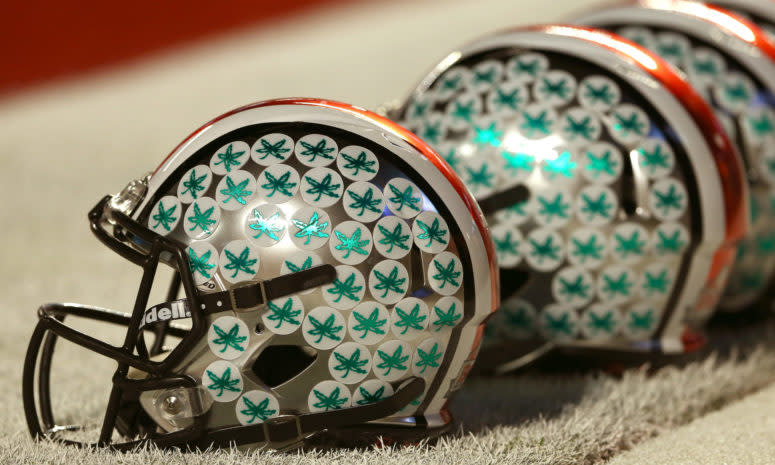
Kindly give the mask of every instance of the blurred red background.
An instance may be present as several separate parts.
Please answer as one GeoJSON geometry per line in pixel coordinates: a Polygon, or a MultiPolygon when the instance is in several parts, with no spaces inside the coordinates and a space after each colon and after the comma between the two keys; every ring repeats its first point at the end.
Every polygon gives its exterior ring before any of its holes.
{"type": "Polygon", "coordinates": [[[63,1],[13,1],[4,3],[0,19],[0,96],[58,78],[70,76],[133,59],[189,42],[203,39],[230,30],[276,20],[329,4],[342,3],[347,0],[227,0],[223,1],[191,0],[187,1],[139,0],[128,2],[107,0],[85,2],[63,1]]]}

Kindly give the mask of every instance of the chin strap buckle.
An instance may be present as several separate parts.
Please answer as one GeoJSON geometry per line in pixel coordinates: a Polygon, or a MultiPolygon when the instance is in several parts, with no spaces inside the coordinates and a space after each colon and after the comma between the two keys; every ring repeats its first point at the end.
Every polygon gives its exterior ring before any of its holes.
{"type": "Polygon", "coordinates": [[[266,291],[264,281],[258,281],[256,282],[247,282],[234,285],[227,290],[231,305],[232,310],[236,312],[244,311],[262,304],[266,302],[266,291]],[[245,307],[238,305],[238,299],[246,303],[245,307]]]}
{"type": "Polygon", "coordinates": [[[299,416],[293,415],[283,415],[277,417],[269,418],[262,423],[265,441],[270,447],[277,448],[284,444],[291,442],[298,442],[302,440],[304,436],[299,416]]]}

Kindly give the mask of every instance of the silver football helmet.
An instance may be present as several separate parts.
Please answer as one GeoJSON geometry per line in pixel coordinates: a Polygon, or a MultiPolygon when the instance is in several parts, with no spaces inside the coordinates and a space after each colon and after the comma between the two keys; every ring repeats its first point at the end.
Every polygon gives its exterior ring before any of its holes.
{"type": "Polygon", "coordinates": [[[775,295],[775,182],[775,48],[761,29],[719,8],[682,0],[644,0],[628,6],[609,7],[588,14],[578,19],[578,23],[608,29],[656,53],[682,71],[693,86],[713,108],[744,160],[751,196],[750,220],[751,230],[740,245],[726,292],[720,302],[720,310],[727,312],[767,311],[775,295]]]}
{"type": "Polygon", "coordinates": [[[480,367],[504,371],[519,367],[550,351],[597,357],[605,353],[619,359],[664,354],[681,354],[702,345],[698,330],[713,311],[725,284],[737,242],[747,230],[748,197],[740,159],[708,106],[664,61],[637,46],[604,32],[569,26],[551,26],[498,33],[475,41],[451,53],[432,70],[393,115],[439,151],[462,178],[487,215],[496,247],[502,283],[502,309],[487,327],[486,347],[480,358],[480,367]]]}
{"type": "Polygon", "coordinates": [[[397,124],[360,108],[325,100],[291,99],[264,102],[237,109],[210,122],[182,142],[151,175],[131,183],[122,193],[104,198],[89,214],[93,232],[109,247],[144,270],[133,312],[129,315],[71,304],[44,305],[29,347],[24,374],[24,405],[31,434],[69,442],[72,428],[57,426],[52,409],[50,373],[56,340],[64,340],[118,362],[108,404],[98,423],[84,425],[100,432],[98,443],[126,450],[148,441],[160,447],[263,446],[285,449],[311,443],[368,444],[378,440],[414,441],[441,433],[452,423],[446,404],[470,371],[484,330],[483,322],[499,304],[495,253],[481,213],[461,182],[428,146],[397,124]],[[117,346],[64,324],[64,317],[125,325],[124,344],[117,346]],[[147,302],[158,264],[169,265],[176,271],[166,303],[147,302]],[[149,344],[142,333],[156,335],[149,344]]]}

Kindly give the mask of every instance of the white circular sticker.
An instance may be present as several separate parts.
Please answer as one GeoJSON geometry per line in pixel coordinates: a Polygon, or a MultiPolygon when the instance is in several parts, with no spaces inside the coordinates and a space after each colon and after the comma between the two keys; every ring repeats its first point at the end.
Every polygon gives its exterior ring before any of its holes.
{"type": "Polygon", "coordinates": [[[253,145],[251,151],[251,158],[258,164],[264,166],[270,166],[275,164],[284,162],[293,155],[294,146],[294,142],[292,138],[284,134],[276,133],[272,133],[260,137],[253,145]]]}
{"type": "Polygon", "coordinates": [[[356,306],[352,311],[348,319],[348,328],[351,338],[357,342],[367,345],[372,345],[378,343],[384,338],[388,331],[390,316],[385,306],[379,303],[371,301],[365,301],[356,306]]]}
{"type": "Polygon", "coordinates": [[[567,256],[570,263],[576,266],[580,266],[589,269],[595,269],[602,265],[609,251],[609,245],[605,235],[597,229],[587,228],[582,228],[574,231],[569,238],[567,256]]]}
{"type": "Polygon", "coordinates": [[[560,130],[566,144],[572,147],[578,147],[593,143],[599,139],[602,131],[602,124],[592,111],[579,107],[575,107],[568,110],[563,114],[560,120],[560,130]]]}
{"type": "Polygon", "coordinates": [[[721,75],[719,81],[714,82],[713,92],[716,99],[722,107],[735,114],[740,114],[748,110],[750,104],[756,94],[756,87],[749,77],[742,73],[733,71],[721,75]]]}
{"type": "Polygon", "coordinates": [[[352,145],[341,149],[337,158],[336,162],[340,173],[347,178],[354,181],[368,181],[375,177],[379,169],[379,162],[375,154],[371,151],[363,147],[352,145]]]}
{"type": "Polygon", "coordinates": [[[265,327],[275,334],[286,335],[294,332],[301,326],[304,319],[304,307],[303,303],[299,297],[293,295],[272,300],[267,302],[266,311],[262,316],[262,320],[265,327]]]}
{"type": "Polygon", "coordinates": [[[596,185],[590,185],[581,190],[577,199],[575,207],[577,217],[582,223],[592,226],[601,226],[609,223],[616,218],[616,214],[619,208],[619,200],[615,192],[608,187],[596,185]]]}
{"type": "Polygon", "coordinates": [[[647,27],[633,26],[619,28],[616,32],[617,34],[649,50],[656,51],[656,40],[652,32],[647,27]]]}
{"type": "Polygon", "coordinates": [[[390,397],[394,394],[394,391],[390,384],[384,381],[378,380],[369,380],[364,382],[355,389],[352,398],[352,405],[356,406],[360,406],[375,403],[386,399],[390,397]]]}
{"type": "Polygon", "coordinates": [[[423,139],[427,143],[434,147],[438,146],[444,139],[447,132],[448,118],[438,113],[433,113],[426,119],[419,123],[418,127],[415,133],[423,139]]]}
{"type": "Polygon", "coordinates": [[[522,83],[528,83],[536,81],[540,77],[549,69],[549,61],[544,55],[536,53],[523,53],[514,57],[507,62],[505,69],[508,77],[522,83]]]}
{"type": "Polygon", "coordinates": [[[165,236],[174,230],[183,214],[182,204],[176,196],[163,196],[156,204],[149,214],[148,225],[150,229],[160,235],[165,236]]]}
{"type": "Polygon", "coordinates": [[[458,131],[467,129],[473,123],[474,119],[482,113],[482,105],[480,97],[475,93],[471,92],[467,92],[457,96],[446,105],[446,117],[449,127],[458,131]]]}
{"type": "Polygon", "coordinates": [[[540,323],[539,327],[542,333],[547,339],[555,341],[570,341],[576,339],[579,329],[579,317],[575,310],[561,304],[552,304],[545,307],[541,312],[539,316],[540,323]]]}
{"type": "Polygon", "coordinates": [[[382,193],[377,186],[367,182],[362,182],[358,181],[351,184],[346,190],[344,194],[343,203],[345,211],[351,218],[360,222],[366,223],[374,221],[380,218],[383,214],[385,205],[382,193]]]}
{"type": "Polygon", "coordinates": [[[598,278],[597,286],[597,290],[600,300],[613,304],[618,304],[626,302],[632,298],[636,293],[636,284],[638,280],[637,274],[630,268],[619,265],[615,265],[604,268],[598,278]]]}
{"type": "Polygon", "coordinates": [[[325,412],[329,411],[349,408],[351,405],[351,394],[348,388],[343,384],[335,381],[327,380],[319,383],[313,387],[308,397],[308,407],[311,412],[325,412]]]}
{"type": "Polygon", "coordinates": [[[527,89],[523,84],[513,81],[508,81],[502,83],[490,90],[486,98],[486,103],[490,114],[501,116],[515,115],[524,105],[530,99],[527,89]]]}
{"type": "Polygon", "coordinates": [[[569,103],[575,96],[577,83],[575,78],[568,72],[561,70],[550,70],[537,80],[534,86],[534,98],[540,102],[553,106],[560,106],[569,103]]]}
{"type": "Polygon", "coordinates": [[[241,319],[230,316],[224,316],[216,319],[209,327],[207,339],[208,345],[213,353],[220,358],[228,360],[232,360],[239,357],[244,354],[249,344],[250,332],[247,326],[241,319]]]}
{"type": "Polygon", "coordinates": [[[639,262],[646,257],[649,250],[649,237],[648,232],[644,227],[637,223],[624,223],[617,226],[613,231],[611,239],[611,255],[615,258],[618,263],[627,264],[634,264],[639,262]]]}
{"type": "Polygon", "coordinates": [[[581,105],[592,110],[599,112],[603,112],[608,110],[613,106],[619,104],[621,97],[621,90],[615,82],[607,77],[599,75],[593,75],[585,78],[579,83],[578,94],[578,99],[581,105]]]}
{"type": "Polygon", "coordinates": [[[387,182],[384,191],[384,198],[389,209],[396,215],[405,219],[412,218],[420,213],[423,207],[423,194],[416,185],[403,178],[393,178],[387,182]]]}
{"type": "Polygon", "coordinates": [[[493,161],[492,157],[486,156],[479,156],[466,159],[461,165],[461,177],[469,191],[473,194],[476,199],[481,199],[486,197],[496,191],[497,185],[497,164],[493,161]]]}
{"type": "Polygon", "coordinates": [[[523,241],[522,235],[518,227],[507,224],[498,224],[491,229],[491,235],[494,243],[498,261],[498,266],[502,268],[512,268],[517,266],[521,261],[520,247],[523,241]]]}
{"type": "Polygon", "coordinates": [[[372,237],[368,228],[364,225],[355,221],[345,221],[337,225],[333,230],[333,234],[329,242],[329,248],[332,255],[339,262],[351,265],[359,264],[367,259],[373,247],[372,237]]]}
{"type": "Polygon", "coordinates": [[[619,333],[621,322],[620,310],[609,303],[597,303],[587,308],[583,313],[580,324],[581,328],[581,332],[585,338],[593,340],[609,340],[614,338],[619,333]]]}
{"type": "Polygon", "coordinates": [[[213,173],[222,176],[240,170],[250,158],[250,148],[247,143],[240,141],[234,141],[223,146],[215,152],[210,161],[209,167],[213,173]]]}
{"type": "Polygon", "coordinates": [[[345,342],[334,349],[331,354],[328,361],[329,372],[335,380],[347,384],[353,384],[361,382],[365,378],[366,378],[371,370],[372,361],[370,352],[366,346],[353,342],[345,342]]]}
{"type": "Polygon", "coordinates": [[[356,306],[362,301],[366,291],[366,280],[357,268],[346,265],[340,265],[336,267],[336,277],[333,283],[322,287],[322,291],[324,299],[330,306],[340,310],[348,310],[356,306]]]}
{"type": "Polygon", "coordinates": [[[554,127],[558,119],[556,111],[551,107],[543,103],[533,103],[522,109],[517,120],[519,131],[522,135],[529,139],[534,140],[542,139],[555,133],[554,127]]]}
{"type": "Polygon", "coordinates": [[[311,207],[304,207],[294,213],[289,224],[289,232],[292,242],[298,247],[305,250],[314,250],[320,248],[328,241],[331,234],[331,222],[329,216],[322,210],[311,207]]]}
{"type": "Polygon", "coordinates": [[[229,402],[233,401],[239,397],[243,389],[243,381],[238,367],[232,363],[224,360],[219,360],[210,364],[206,367],[202,376],[202,384],[206,390],[216,402],[229,402]]]}
{"type": "Polygon", "coordinates": [[[446,251],[435,256],[431,259],[427,269],[428,279],[432,289],[438,293],[444,295],[450,295],[455,294],[462,285],[463,277],[463,268],[460,259],[453,253],[446,251]]]}
{"type": "Polygon", "coordinates": [[[444,72],[434,85],[433,89],[439,99],[445,99],[456,93],[465,87],[469,81],[471,72],[467,69],[463,67],[453,67],[444,72]]]}
{"type": "Polygon", "coordinates": [[[522,255],[530,266],[540,271],[550,271],[556,269],[563,261],[565,254],[565,247],[562,236],[558,233],[548,228],[533,229],[523,243],[522,255]]]}
{"type": "Polygon", "coordinates": [[[280,204],[290,200],[294,197],[299,188],[300,179],[297,171],[293,168],[284,164],[275,164],[264,169],[257,179],[257,190],[261,197],[267,201],[276,204],[280,204]]]}
{"type": "Polygon", "coordinates": [[[606,142],[600,142],[588,146],[583,152],[583,164],[584,168],[581,172],[584,177],[591,182],[605,184],[609,184],[617,180],[620,176],[624,167],[622,155],[618,148],[613,145],[606,142]]]}
{"type": "Polygon", "coordinates": [[[631,340],[641,340],[651,335],[656,329],[660,319],[659,308],[650,303],[635,303],[625,315],[622,325],[622,332],[624,336],[631,340]]]}
{"type": "Polygon", "coordinates": [[[400,339],[410,341],[415,339],[427,329],[429,322],[429,312],[428,307],[424,301],[413,297],[409,297],[396,303],[391,313],[391,330],[394,335],[400,339]]]}
{"type": "Polygon", "coordinates": [[[409,367],[413,360],[411,360],[413,353],[411,345],[406,342],[398,340],[390,340],[377,347],[373,357],[372,370],[378,378],[387,381],[395,381],[403,377],[409,373],[409,367]]]}
{"type": "Polygon", "coordinates": [[[218,227],[220,223],[221,213],[220,209],[217,204],[212,198],[206,197],[201,197],[193,202],[188,208],[184,217],[184,228],[187,235],[193,239],[203,239],[210,236],[218,227]]]}
{"type": "Polygon", "coordinates": [[[238,170],[234,170],[229,174],[225,175],[218,184],[216,188],[216,200],[221,208],[232,211],[238,210],[244,207],[256,194],[256,182],[252,175],[246,171],[238,170]]]}
{"type": "Polygon", "coordinates": [[[669,175],[672,171],[675,165],[675,156],[670,146],[664,141],[652,138],[648,138],[641,142],[640,147],[637,149],[638,163],[643,173],[648,177],[652,179],[658,179],[669,175]]]}
{"type": "Polygon", "coordinates": [[[639,287],[640,294],[643,298],[655,301],[660,301],[668,298],[674,282],[674,274],[670,267],[663,263],[654,263],[647,266],[642,272],[639,287]]]}
{"type": "Polygon", "coordinates": [[[329,137],[318,134],[310,134],[300,138],[295,145],[295,153],[300,162],[306,166],[315,167],[327,166],[335,161],[338,151],[338,147],[334,140],[329,137]]]}
{"type": "Polygon", "coordinates": [[[377,223],[373,231],[374,244],[374,248],[383,256],[390,259],[400,259],[407,255],[410,251],[412,246],[413,240],[412,228],[403,220],[393,215],[382,217],[377,223]]]}
{"type": "Polygon", "coordinates": [[[440,342],[432,338],[428,338],[421,342],[417,347],[414,353],[412,363],[412,372],[417,376],[428,378],[434,374],[438,369],[443,359],[444,350],[440,342]]]}
{"type": "Polygon", "coordinates": [[[630,104],[623,104],[616,107],[612,110],[608,119],[609,132],[616,141],[626,146],[630,146],[637,144],[649,134],[651,129],[651,123],[647,113],[640,108],[630,104]]]}
{"type": "Polygon", "coordinates": [[[245,232],[251,242],[261,247],[270,247],[278,243],[285,236],[287,221],[282,211],[275,204],[264,204],[256,207],[248,214],[245,226],[245,232]]]}
{"type": "Polygon", "coordinates": [[[478,62],[471,70],[468,82],[468,88],[476,92],[484,92],[491,88],[501,81],[504,70],[503,64],[499,61],[492,59],[478,62]]]}
{"type": "Polygon", "coordinates": [[[219,259],[220,275],[229,282],[235,283],[252,280],[255,278],[260,266],[260,260],[259,249],[248,242],[244,240],[236,240],[228,243],[222,250],[219,259]]]}
{"type": "Polygon", "coordinates": [[[181,179],[177,189],[177,196],[182,203],[190,203],[204,195],[209,188],[212,182],[213,176],[211,171],[207,165],[197,165],[186,172],[181,179]]]}
{"type": "Polygon", "coordinates": [[[330,349],[340,344],[346,334],[345,321],[341,314],[337,311],[329,307],[322,306],[312,309],[304,320],[302,326],[303,337],[309,345],[317,349],[324,350],[330,349]]]}
{"type": "Polygon", "coordinates": [[[197,285],[201,285],[210,280],[215,272],[217,272],[219,255],[216,249],[208,242],[193,242],[187,249],[188,260],[189,264],[189,269],[197,285]]]}
{"type": "Polygon", "coordinates": [[[658,255],[677,255],[682,253],[689,244],[690,238],[688,230],[682,225],[678,223],[661,223],[655,230],[652,237],[652,248],[656,251],[658,255]]]}
{"type": "Polygon", "coordinates": [[[267,392],[258,390],[252,390],[245,393],[240,397],[235,406],[235,413],[240,424],[245,426],[250,425],[259,424],[269,419],[280,415],[280,408],[278,400],[271,394],[267,392]]]}
{"type": "Polygon", "coordinates": [[[432,211],[425,211],[416,217],[412,226],[412,234],[414,237],[414,242],[421,251],[434,254],[444,251],[448,246],[450,239],[449,227],[443,217],[437,213],[432,211]]]}
{"type": "Polygon", "coordinates": [[[409,279],[408,273],[404,265],[399,262],[392,260],[383,260],[375,265],[371,270],[369,276],[369,289],[373,298],[384,304],[393,304],[401,300],[408,291],[409,279]]]}
{"type": "Polygon", "coordinates": [[[318,167],[308,171],[302,176],[301,185],[301,194],[304,201],[308,204],[315,207],[327,207],[332,205],[339,201],[342,197],[343,191],[343,182],[341,176],[335,171],[328,168],[318,167]]]}
{"type": "Polygon", "coordinates": [[[654,183],[650,192],[649,201],[652,213],[660,220],[671,221],[676,220],[682,217],[688,206],[688,194],[683,184],[679,181],[673,178],[665,178],[654,183]]]}
{"type": "Polygon", "coordinates": [[[444,296],[439,299],[433,307],[430,319],[429,330],[433,332],[440,332],[448,329],[452,329],[460,323],[463,317],[463,305],[461,301],[455,297],[451,296],[444,296]]]}
{"type": "Polygon", "coordinates": [[[573,214],[573,206],[572,197],[568,190],[550,187],[535,193],[535,216],[536,222],[540,225],[552,228],[557,228],[563,226],[568,223],[573,214]]]}
{"type": "Polygon", "coordinates": [[[572,308],[579,308],[590,302],[595,296],[595,283],[591,274],[580,267],[567,267],[555,274],[552,280],[552,294],[555,300],[572,308]]]}

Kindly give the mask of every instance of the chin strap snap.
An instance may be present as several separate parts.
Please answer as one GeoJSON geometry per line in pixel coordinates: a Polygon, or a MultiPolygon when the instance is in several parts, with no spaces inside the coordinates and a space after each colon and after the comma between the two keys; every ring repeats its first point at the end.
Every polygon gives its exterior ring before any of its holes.
{"type": "MultiPolygon", "coordinates": [[[[198,299],[201,310],[204,314],[209,314],[227,311],[245,311],[257,307],[277,298],[300,292],[320,286],[332,283],[336,277],[336,269],[331,264],[323,264],[301,271],[262,281],[247,282],[234,285],[225,291],[205,294],[201,294],[198,299]]],[[[146,310],[140,323],[140,329],[149,324],[188,318],[191,317],[192,305],[191,299],[185,298],[158,304],[146,310]]]]}
{"type": "Polygon", "coordinates": [[[422,378],[413,377],[390,397],[374,403],[355,407],[324,412],[298,415],[285,415],[269,419],[260,424],[222,428],[206,431],[198,446],[203,449],[211,447],[222,448],[247,444],[264,443],[274,448],[300,441],[306,437],[327,429],[357,425],[388,417],[399,411],[423,393],[425,389],[425,382],[422,378]]]}

